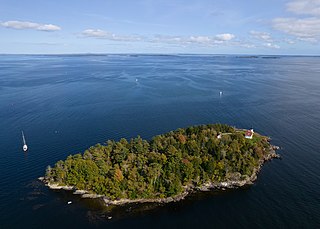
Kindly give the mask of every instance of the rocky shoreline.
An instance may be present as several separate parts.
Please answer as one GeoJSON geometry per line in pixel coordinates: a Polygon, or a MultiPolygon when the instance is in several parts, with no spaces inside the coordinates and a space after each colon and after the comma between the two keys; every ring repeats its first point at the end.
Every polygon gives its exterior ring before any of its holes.
{"type": "Polygon", "coordinates": [[[144,199],[124,199],[112,200],[106,196],[92,193],[88,191],[84,190],[78,190],[72,186],[62,186],[55,183],[51,183],[45,180],[44,176],[37,179],[45,183],[45,185],[51,189],[57,190],[61,190],[73,191],[73,194],[77,195],[81,195],[82,198],[101,198],[106,205],[123,205],[131,203],[163,203],[176,202],[184,199],[186,196],[195,191],[209,191],[213,189],[229,189],[242,187],[246,185],[251,185],[257,178],[258,173],[260,172],[261,168],[265,162],[275,158],[281,159],[280,155],[274,151],[280,148],[277,146],[271,146],[267,153],[262,160],[259,161],[259,165],[254,170],[251,176],[246,176],[241,178],[235,179],[230,179],[225,181],[219,182],[211,182],[205,183],[199,187],[192,185],[193,184],[183,187],[185,188],[184,192],[175,196],[171,197],[164,198],[144,199]]]}

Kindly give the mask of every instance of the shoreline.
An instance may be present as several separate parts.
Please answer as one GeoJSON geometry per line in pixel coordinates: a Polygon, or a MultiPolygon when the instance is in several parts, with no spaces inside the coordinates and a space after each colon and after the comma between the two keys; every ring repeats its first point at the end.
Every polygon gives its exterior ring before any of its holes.
{"type": "Polygon", "coordinates": [[[49,189],[58,190],[62,189],[68,191],[73,191],[73,194],[77,195],[81,195],[82,198],[90,198],[94,199],[97,198],[101,198],[107,206],[110,205],[114,205],[118,206],[133,203],[163,203],[176,202],[182,200],[187,196],[193,192],[202,191],[209,191],[214,189],[218,189],[222,190],[227,189],[233,189],[245,186],[246,185],[252,185],[255,180],[256,182],[259,173],[264,163],[274,158],[281,159],[280,155],[274,151],[280,148],[277,146],[271,146],[264,158],[259,161],[259,165],[254,169],[251,176],[247,176],[245,179],[231,180],[227,180],[219,182],[208,182],[201,185],[197,187],[191,184],[183,187],[186,189],[181,193],[175,196],[162,198],[158,198],[148,199],[150,198],[142,199],[124,199],[112,200],[106,196],[98,194],[92,193],[86,190],[79,190],[72,186],[63,185],[63,186],[53,183],[47,182],[44,177],[37,178],[46,185],[49,189]]]}

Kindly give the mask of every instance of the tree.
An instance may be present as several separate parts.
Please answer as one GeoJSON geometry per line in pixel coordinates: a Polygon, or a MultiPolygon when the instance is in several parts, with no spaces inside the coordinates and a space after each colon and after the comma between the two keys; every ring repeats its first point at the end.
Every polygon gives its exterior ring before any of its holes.
{"type": "Polygon", "coordinates": [[[215,182],[227,181],[229,179],[240,179],[243,175],[250,176],[254,170],[259,165],[270,147],[266,137],[256,134],[252,141],[246,140],[243,134],[232,127],[220,124],[187,127],[153,137],[151,141],[144,140],[139,136],[128,141],[122,138],[118,141],[108,140],[106,145],[98,144],[89,148],[82,154],[69,155],[65,161],[60,160],[53,167],[47,166],[45,180],[62,185],[67,185],[99,194],[103,194],[112,199],[123,198],[137,199],[144,198],[170,197],[182,193],[184,189],[183,185],[194,184],[200,186],[208,181],[215,182]],[[221,139],[217,139],[217,133],[225,133],[221,139]]]}

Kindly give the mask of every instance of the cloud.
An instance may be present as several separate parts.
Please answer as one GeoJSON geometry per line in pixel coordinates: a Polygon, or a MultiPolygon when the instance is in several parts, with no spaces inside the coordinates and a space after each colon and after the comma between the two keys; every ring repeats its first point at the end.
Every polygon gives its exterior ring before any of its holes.
{"type": "Polygon", "coordinates": [[[286,7],[289,12],[292,12],[296,14],[303,14],[316,16],[320,16],[320,0],[294,0],[294,1],[287,3],[286,7]]]}
{"type": "Polygon", "coordinates": [[[312,42],[318,42],[320,39],[320,18],[316,18],[314,17],[312,18],[305,18],[301,19],[295,18],[277,18],[273,20],[273,25],[275,29],[282,31],[293,36],[297,37],[297,39],[312,42]]]}
{"type": "Polygon", "coordinates": [[[84,37],[87,37],[104,39],[116,41],[140,41],[144,39],[140,36],[134,35],[128,35],[120,36],[113,33],[108,32],[100,29],[87,29],[83,31],[82,31],[81,35],[84,37]]]}
{"type": "Polygon", "coordinates": [[[151,42],[162,43],[176,44],[185,45],[189,45],[194,44],[210,46],[226,43],[236,37],[235,36],[235,35],[227,33],[225,34],[218,34],[214,36],[195,36],[197,35],[189,36],[169,36],[157,35],[150,39],[151,42]]]}
{"type": "Polygon", "coordinates": [[[294,40],[288,39],[287,38],[282,41],[288,44],[295,44],[296,42],[294,40]]]}
{"type": "Polygon", "coordinates": [[[87,29],[83,31],[82,32],[81,34],[86,37],[102,38],[109,37],[107,36],[111,36],[113,35],[105,31],[98,29],[87,29]]]}
{"type": "Polygon", "coordinates": [[[251,37],[256,38],[254,39],[264,42],[258,46],[263,47],[275,49],[280,49],[280,46],[274,43],[276,42],[272,37],[270,33],[258,31],[250,31],[250,33],[251,37]]]}
{"type": "Polygon", "coordinates": [[[170,36],[160,35],[156,35],[152,38],[148,40],[151,42],[156,43],[186,43],[186,39],[180,36],[170,36]]]}
{"type": "Polygon", "coordinates": [[[41,24],[32,22],[24,21],[7,21],[5,22],[1,22],[0,25],[7,28],[16,29],[21,29],[19,30],[26,29],[30,29],[42,31],[57,31],[62,29],[59,26],[51,24],[41,24]]]}
{"type": "Polygon", "coordinates": [[[280,47],[281,46],[271,43],[265,43],[264,46],[268,48],[279,49],[280,47]]]}
{"type": "Polygon", "coordinates": [[[162,43],[180,45],[184,46],[194,44],[210,46],[225,43],[235,38],[234,34],[227,33],[223,34],[218,34],[214,36],[199,36],[195,35],[191,36],[176,36],[156,35],[152,37],[146,37],[135,35],[119,35],[99,29],[87,29],[81,32],[81,37],[88,37],[102,39],[117,41],[141,41],[155,43],[162,43]]]}
{"type": "Polygon", "coordinates": [[[273,40],[270,34],[271,33],[264,32],[254,31],[250,31],[250,35],[256,39],[265,41],[269,42],[273,42],[273,40]]]}
{"type": "Polygon", "coordinates": [[[219,34],[215,36],[216,40],[227,41],[231,40],[235,38],[235,35],[233,34],[227,33],[223,33],[225,34],[219,34]]]}
{"type": "Polygon", "coordinates": [[[320,40],[320,0],[293,0],[286,4],[286,10],[300,16],[295,17],[281,18],[275,18],[272,23],[274,28],[295,37],[299,40],[315,43],[318,43],[320,40]],[[301,15],[306,15],[302,18],[301,15]]]}
{"type": "Polygon", "coordinates": [[[206,36],[190,36],[187,40],[186,38],[187,42],[192,43],[202,43],[202,44],[206,43],[210,43],[212,39],[210,37],[206,36]]]}

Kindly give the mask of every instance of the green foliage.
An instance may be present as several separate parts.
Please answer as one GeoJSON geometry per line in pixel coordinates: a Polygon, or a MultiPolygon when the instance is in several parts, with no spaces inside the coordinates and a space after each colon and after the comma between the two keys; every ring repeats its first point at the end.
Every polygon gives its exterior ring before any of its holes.
{"type": "Polygon", "coordinates": [[[49,165],[46,171],[46,180],[55,183],[74,186],[78,189],[84,189],[99,194],[105,195],[113,199],[122,198],[134,199],[139,198],[162,198],[180,194],[184,189],[183,185],[200,185],[207,181],[220,182],[236,177],[240,178],[251,174],[270,146],[266,138],[257,134],[250,140],[244,138],[244,132],[223,124],[194,126],[174,131],[161,135],[156,136],[150,141],[143,140],[140,136],[129,141],[122,139],[117,142],[109,140],[105,145],[98,144],[88,149],[83,154],[69,155],[65,161],[58,161],[52,169],[49,165]],[[222,139],[217,138],[218,133],[222,133],[222,139]]]}

